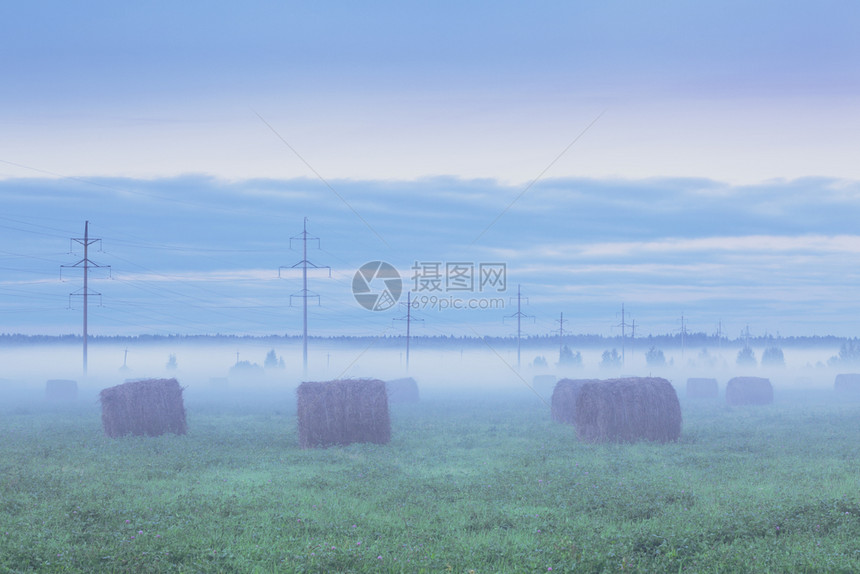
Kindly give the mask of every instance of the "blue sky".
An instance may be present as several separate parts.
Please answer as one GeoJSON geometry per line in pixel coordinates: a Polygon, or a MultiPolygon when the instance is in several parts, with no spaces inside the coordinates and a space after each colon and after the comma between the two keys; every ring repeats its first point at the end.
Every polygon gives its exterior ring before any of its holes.
{"type": "Polygon", "coordinates": [[[693,330],[737,334],[748,322],[755,333],[855,335],[858,191],[860,135],[860,42],[855,35],[860,9],[854,2],[626,2],[448,3],[211,3],[7,2],[0,10],[0,148],[0,307],[3,332],[78,332],[78,316],[65,308],[75,281],[59,282],[59,265],[73,263],[68,237],[80,237],[87,218],[105,250],[91,258],[112,266],[114,279],[93,283],[104,297],[91,322],[91,333],[296,333],[300,314],[284,305],[301,286],[276,271],[301,259],[289,244],[306,215],[323,249],[309,258],[332,267],[332,278],[313,276],[312,288],[322,296],[311,317],[322,333],[396,334],[401,311],[370,313],[351,299],[352,273],[367,260],[388,260],[406,275],[414,262],[506,262],[509,282],[504,311],[424,311],[421,334],[507,334],[514,284],[529,297],[527,332],[547,334],[562,311],[572,331],[612,334],[623,302],[643,334],[678,330],[682,312],[693,330]]]}

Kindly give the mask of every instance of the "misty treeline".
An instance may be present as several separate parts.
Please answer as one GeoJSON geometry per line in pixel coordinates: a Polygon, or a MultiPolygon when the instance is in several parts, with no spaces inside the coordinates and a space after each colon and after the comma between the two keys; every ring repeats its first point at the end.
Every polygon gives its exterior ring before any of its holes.
{"type": "Polygon", "coordinates": [[[253,376],[262,375],[265,370],[278,369],[285,369],[286,365],[283,356],[278,356],[275,350],[272,349],[267,352],[262,366],[254,362],[246,360],[238,360],[230,369],[230,374],[234,376],[253,376]]]}
{"type": "MultiPolygon", "coordinates": [[[[620,347],[623,341],[645,348],[715,347],[719,345],[736,346],[790,348],[840,348],[838,360],[849,361],[860,360],[860,339],[830,335],[778,337],[770,335],[731,338],[701,333],[688,333],[639,337],[608,336],[589,334],[565,334],[563,338],[556,335],[539,335],[523,336],[520,342],[522,346],[540,348],[548,345],[565,346],[572,348],[620,347]]],[[[264,335],[239,335],[221,334],[199,335],[162,335],[146,334],[129,336],[119,335],[108,336],[90,334],[88,338],[90,342],[129,344],[153,343],[248,342],[288,343],[301,341],[302,334],[264,335]]],[[[486,348],[487,344],[508,344],[517,340],[515,336],[487,336],[483,337],[446,335],[418,336],[412,335],[410,339],[412,344],[426,348],[486,348]]],[[[81,343],[83,337],[79,334],[49,335],[4,334],[0,335],[0,345],[32,345],[81,343]]],[[[406,337],[402,335],[372,336],[312,336],[308,338],[317,341],[365,345],[373,339],[375,347],[398,346],[404,344],[406,337]]]]}
{"type": "Polygon", "coordinates": [[[828,362],[832,367],[839,364],[860,364],[860,342],[856,339],[851,339],[843,342],[838,355],[830,358],[828,362]]]}

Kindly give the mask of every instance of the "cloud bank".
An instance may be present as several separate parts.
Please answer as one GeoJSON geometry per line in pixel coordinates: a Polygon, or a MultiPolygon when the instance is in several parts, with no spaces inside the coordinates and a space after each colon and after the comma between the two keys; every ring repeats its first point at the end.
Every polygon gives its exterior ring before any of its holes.
{"type": "Polygon", "coordinates": [[[508,334],[517,285],[528,298],[529,334],[549,334],[562,311],[572,332],[612,334],[622,302],[642,334],[676,331],[683,313],[690,329],[713,333],[719,323],[730,336],[747,325],[761,333],[854,335],[860,237],[853,228],[860,215],[860,183],[816,177],[739,186],[700,178],[627,179],[546,179],[528,188],[491,181],[445,177],[403,181],[268,179],[233,181],[192,175],[165,179],[100,178],[0,180],[4,211],[0,219],[0,305],[5,317],[4,332],[78,333],[80,299],[69,295],[81,288],[81,273],[65,268],[81,259],[80,246],[69,239],[82,237],[84,221],[90,221],[90,237],[102,239],[90,249],[89,259],[111,269],[93,269],[90,286],[101,295],[101,306],[92,306],[91,331],[104,334],[168,333],[296,334],[302,327],[296,294],[301,292],[302,226],[308,216],[309,260],[324,268],[310,271],[311,321],[317,334],[399,334],[402,306],[384,312],[368,312],[352,296],[354,271],[370,260],[388,261],[400,271],[405,294],[504,299],[505,309],[415,309],[424,320],[423,334],[508,334]],[[435,263],[505,264],[508,290],[501,292],[418,291],[417,267],[435,263]]]}

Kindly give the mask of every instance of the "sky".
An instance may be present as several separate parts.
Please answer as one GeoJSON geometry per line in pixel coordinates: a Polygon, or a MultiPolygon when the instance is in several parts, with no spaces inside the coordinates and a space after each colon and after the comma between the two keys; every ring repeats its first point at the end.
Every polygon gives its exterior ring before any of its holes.
{"type": "MultiPolygon", "coordinates": [[[[402,277],[401,298],[416,297],[414,334],[503,335],[516,331],[516,289],[522,289],[522,332],[539,336],[556,330],[562,312],[568,332],[619,334],[621,305],[641,336],[688,329],[737,336],[748,324],[753,334],[857,336],[857,285],[860,122],[859,6],[852,2],[444,2],[75,3],[33,2],[0,6],[0,332],[80,333],[81,270],[60,267],[77,263],[85,220],[97,239],[89,258],[112,269],[92,270],[90,334],[180,333],[297,334],[301,329],[301,276],[288,268],[302,259],[300,235],[308,217],[309,261],[332,268],[310,271],[310,322],[313,334],[402,334],[404,306],[369,312],[353,297],[356,271],[370,261],[388,261],[402,277]],[[457,280],[432,292],[431,269],[461,271],[457,280]],[[480,285],[480,269],[505,269],[505,284],[480,285]],[[491,308],[439,310],[442,300],[491,308]],[[463,269],[472,269],[477,286],[462,290],[463,269]]],[[[381,293],[387,285],[375,277],[366,288],[381,293]]]]}

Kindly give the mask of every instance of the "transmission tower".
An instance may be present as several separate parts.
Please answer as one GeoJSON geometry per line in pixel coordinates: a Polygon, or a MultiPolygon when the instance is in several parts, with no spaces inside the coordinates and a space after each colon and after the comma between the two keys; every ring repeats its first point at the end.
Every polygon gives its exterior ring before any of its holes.
{"type": "Polygon", "coordinates": [[[411,328],[411,323],[414,321],[419,321],[423,323],[424,319],[416,319],[412,318],[411,311],[412,308],[411,303],[411,292],[407,291],[406,314],[404,317],[393,318],[395,320],[406,321],[406,370],[409,371],[410,348],[411,328]]]}
{"type": "Polygon", "coordinates": [[[621,327],[622,349],[622,365],[624,365],[625,359],[625,328],[632,325],[625,323],[625,308],[622,302],[621,317],[621,323],[615,327],[621,327]]]}
{"type": "MultiPolygon", "coordinates": [[[[517,318],[517,368],[519,369],[521,365],[521,322],[522,318],[530,318],[534,319],[534,317],[525,314],[521,312],[522,297],[521,294],[520,286],[518,283],[517,304],[517,312],[504,318],[517,318]]],[[[528,303],[528,299],[526,298],[526,303],[528,303]]]]}
{"type": "Polygon", "coordinates": [[[682,351],[682,360],[685,355],[686,341],[687,329],[683,312],[681,318],[681,326],[680,330],[682,351]]]}
{"type": "Polygon", "coordinates": [[[559,325],[558,333],[559,335],[559,355],[561,358],[561,353],[564,346],[564,324],[568,321],[563,318],[563,312],[561,312],[560,317],[557,321],[559,325]]]}
{"type": "Polygon", "coordinates": [[[722,348],[722,329],[721,320],[719,320],[718,325],[717,333],[716,334],[718,342],[718,349],[721,354],[722,348]]]}
{"type": "Polygon", "coordinates": [[[91,291],[88,286],[88,277],[90,268],[107,268],[109,271],[111,266],[99,265],[90,260],[88,256],[88,252],[89,246],[96,243],[100,243],[101,239],[90,239],[88,232],[88,221],[85,221],[85,232],[83,238],[72,238],[70,241],[70,246],[75,243],[82,245],[84,250],[83,259],[72,265],[61,265],[61,281],[62,279],[62,268],[79,268],[83,269],[83,288],[69,294],[69,308],[71,308],[71,298],[77,296],[83,298],[83,374],[86,375],[88,370],[88,301],[89,297],[94,296],[101,297],[101,293],[91,291]]]}
{"type": "Polygon", "coordinates": [[[744,330],[742,330],[741,335],[744,339],[744,343],[745,347],[749,347],[750,333],[749,325],[747,324],[744,330]]]}
{"type": "Polygon", "coordinates": [[[308,317],[307,304],[308,298],[316,298],[319,305],[319,295],[311,292],[307,289],[307,276],[308,268],[315,269],[328,269],[331,278],[331,268],[328,266],[319,266],[311,262],[307,258],[307,245],[308,241],[316,241],[319,249],[319,238],[309,236],[307,230],[307,224],[308,219],[306,216],[304,220],[302,233],[290,238],[290,248],[292,249],[293,241],[302,241],[303,259],[290,267],[280,266],[278,273],[281,278],[281,269],[287,268],[294,269],[302,267],[302,274],[303,286],[301,291],[290,295],[290,303],[291,307],[294,298],[301,298],[303,301],[303,373],[305,378],[307,378],[308,349],[308,317]]]}

